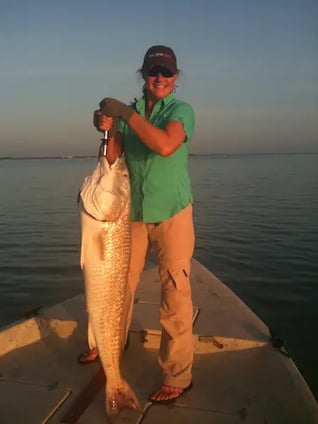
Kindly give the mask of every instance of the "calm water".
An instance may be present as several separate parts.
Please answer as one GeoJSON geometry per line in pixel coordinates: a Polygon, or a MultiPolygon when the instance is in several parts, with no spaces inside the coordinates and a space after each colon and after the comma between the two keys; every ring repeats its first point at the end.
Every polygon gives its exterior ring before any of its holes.
{"type": "MultiPolygon", "coordinates": [[[[195,199],[194,209],[197,239],[195,256],[222,280],[250,306],[269,327],[273,327],[288,343],[293,358],[318,399],[318,373],[316,363],[318,356],[318,223],[318,155],[247,155],[243,156],[191,156],[190,163],[195,199]]],[[[38,160],[0,160],[0,296],[1,300],[0,317],[0,326],[22,317],[24,313],[38,306],[52,304],[82,292],[83,286],[79,265],[79,225],[76,201],[77,192],[84,176],[90,173],[95,163],[95,159],[58,160],[42,159],[38,160]]]]}

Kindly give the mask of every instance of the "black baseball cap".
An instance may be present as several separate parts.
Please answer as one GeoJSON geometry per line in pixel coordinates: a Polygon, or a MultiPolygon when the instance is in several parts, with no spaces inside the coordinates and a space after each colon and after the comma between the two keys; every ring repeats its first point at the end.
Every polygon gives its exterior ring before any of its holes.
{"type": "Polygon", "coordinates": [[[175,54],[171,48],[163,45],[156,45],[149,48],[145,54],[142,69],[143,72],[146,73],[151,69],[156,66],[160,66],[165,68],[169,70],[174,74],[176,74],[178,70],[177,65],[177,60],[175,54]]]}

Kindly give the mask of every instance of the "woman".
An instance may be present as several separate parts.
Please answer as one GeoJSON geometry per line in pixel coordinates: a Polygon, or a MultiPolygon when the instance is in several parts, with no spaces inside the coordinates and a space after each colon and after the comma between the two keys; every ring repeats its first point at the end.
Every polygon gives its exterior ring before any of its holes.
{"type": "MultiPolygon", "coordinates": [[[[144,267],[149,246],[153,247],[158,262],[161,282],[161,295],[160,318],[162,329],[159,362],[163,372],[163,385],[150,396],[150,401],[161,403],[168,402],[179,397],[191,387],[193,355],[192,324],[193,310],[189,277],[190,271],[190,262],[194,247],[194,233],[192,213],[192,198],[190,180],[187,168],[190,143],[194,130],[194,112],[190,105],[174,97],[175,84],[179,74],[176,57],[172,49],[161,45],[150,47],[145,55],[142,67],[140,71],[145,83],[142,97],[129,106],[122,103],[115,99],[107,98],[100,103],[101,109],[94,112],[94,124],[99,131],[111,130],[114,118],[118,118],[118,130],[115,136],[110,138],[107,151],[107,160],[112,163],[124,150],[131,183],[132,211],[132,250],[129,277],[129,285],[133,295],[144,267]]],[[[87,362],[94,359],[99,355],[94,348],[81,357],[81,362],[87,362]]],[[[133,305],[131,305],[129,320],[130,324],[133,305]]]]}

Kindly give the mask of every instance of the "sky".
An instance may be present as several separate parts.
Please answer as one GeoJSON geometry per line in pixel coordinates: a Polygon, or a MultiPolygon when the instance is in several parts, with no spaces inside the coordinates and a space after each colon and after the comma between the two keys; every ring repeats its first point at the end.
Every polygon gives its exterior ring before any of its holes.
{"type": "Polygon", "coordinates": [[[191,148],[192,153],[230,154],[318,152],[318,1],[314,0],[165,0],[154,2],[139,0],[114,1],[100,0],[0,0],[0,157],[84,155],[96,155],[101,135],[92,125],[93,112],[104,97],[113,97],[127,103],[141,94],[142,82],[136,73],[142,64],[144,54],[151,45],[164,44],[172,47],[176,53],[181,74],[177,82],[176,96],[190,103],[195,110],[196,128],[191,148]]]}

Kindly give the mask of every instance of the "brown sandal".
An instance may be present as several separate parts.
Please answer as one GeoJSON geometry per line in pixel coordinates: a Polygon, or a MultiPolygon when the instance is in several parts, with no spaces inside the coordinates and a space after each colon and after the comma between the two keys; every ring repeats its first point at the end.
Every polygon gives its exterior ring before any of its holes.
{"type": "Polygon", "coordinates": [[[157,403],[166,404],[171,402],[174,401],[181,396],[186,392],[191,389],[193,385],[192,382],[185,388],[163,384],[160,388],[160,389],[152,393],[149,398],[150,402],[157,403]]]}
{"type": "Polygon", "coordinates": [[[99,355],[97,349],[98,348],[93,348],[83,353],[78,357],[78,362],[81,364],[86,364],[92,362],[93,362],[98,359],[99,355]]]}

